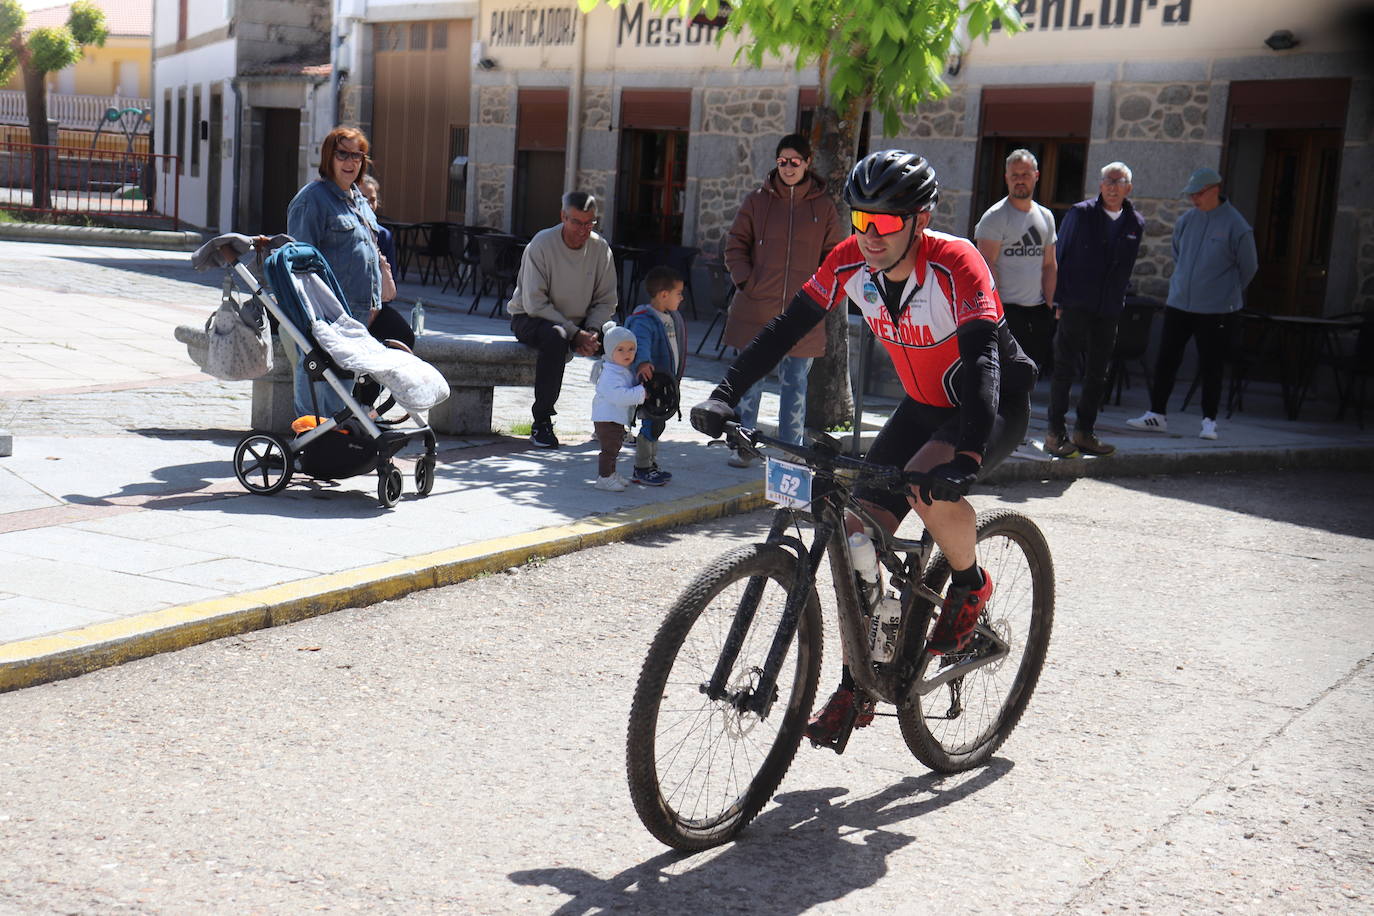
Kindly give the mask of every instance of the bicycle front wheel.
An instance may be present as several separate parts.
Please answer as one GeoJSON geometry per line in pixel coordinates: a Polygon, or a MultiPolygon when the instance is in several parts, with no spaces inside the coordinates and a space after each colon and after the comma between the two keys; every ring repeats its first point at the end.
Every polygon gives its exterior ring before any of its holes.
{"type": "MultiPolygon", "coordinates": [[[[1018,723],[1035,688],[1049,645],[1054,605],[1054,573],[1049,548],[1043,533],[1029,518],[1014,511],[1000,510],[979,514],[977,528],[977,562],[993,580],[994,592],[978,623],[981,630],[989,631],[1008,646],[1008,654],[899,707],[898,718],[902,735],[912,753],[932,771],[954,773],[982,764],[1000,747],[1018,723]]],[[[990,640],[975,638],[966,651],[930,658],[924,678],[936,677],[941,670],[992,649],[990,640]]],[[[942,592],[950,572],[947,561],[938,553],[927,570],[924,582],[936,592],[942,592]]]]}
{"type": "Polygon", "coordinates": [[[798,748],[815,695],[821,663],[821,617],[818,597],[812,586],[802,606],[797,628],[761,714],[748,707],[759,695],[763,669],[789,595],[797,588],[797,558],[780,546],[759,544],[732,550],[715,561],[682,594],[661,625],[646,656],[632,704],[627,741],[627,773],[632,801],[645,827],[664,844],[684,850],[701,850],[729,841],[755,817],[779,785],[798,748]],[[740,648],[723,684],[725,696],[712,700],[706,693],[737,617],[747,621],[749,607],[755,607],[752,619],[740,627],[740,648]]]}

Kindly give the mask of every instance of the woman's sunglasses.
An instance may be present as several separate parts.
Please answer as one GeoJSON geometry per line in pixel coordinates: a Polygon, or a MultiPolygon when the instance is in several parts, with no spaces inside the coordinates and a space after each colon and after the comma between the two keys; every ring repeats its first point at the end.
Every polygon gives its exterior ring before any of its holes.
{"type": "Polygon", "coordinates": [[[334,157],[337,161],[342,162],[354,161],[359,162],[363,161],[367,158],[366,154],[362,152],[348,151],[337,147],[334,151],[334,157]]]}
{"type": "Polygon", "coordinates": [[[797,157],[779,157],[776,161],[778,168],[786,167],[797,168],[802,167],[805,163],[804,159],[797,157]]]}
{"type": "Polygon", "coordinates": [[[851,210],[851,222],[855,230],[860,233],[865,233],[870,226],[874,228],[878,236],[886,236],[897,232],[905,226],[908,216],[895,214],[889,214],[871,213],[859,210],[851,210]]]}

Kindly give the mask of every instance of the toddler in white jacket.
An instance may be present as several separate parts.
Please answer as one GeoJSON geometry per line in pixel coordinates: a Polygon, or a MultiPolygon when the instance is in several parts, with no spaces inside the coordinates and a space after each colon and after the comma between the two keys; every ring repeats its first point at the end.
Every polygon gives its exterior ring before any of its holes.
{"type": "Polygon", "coordinates": [[[627,480],[616,472],[616,462],[626,435],[626,428],[634,423],[635,407],[644,402],[646,395],[644,386],[638,383],[630,368],[634,363],[637,345],[634,334],[629,329],[608,324],[603,336],[604,356],[592,367],[591,380],[596,386],[592,406],[592,418],[600,449],[598,460],[598,478],[594,484],[597,489],[618,492],[626,490],[627,480]]]}

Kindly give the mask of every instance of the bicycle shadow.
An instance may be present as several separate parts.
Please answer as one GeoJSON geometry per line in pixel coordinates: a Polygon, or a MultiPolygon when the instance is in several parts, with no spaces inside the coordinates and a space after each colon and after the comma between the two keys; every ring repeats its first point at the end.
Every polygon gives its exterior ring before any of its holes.
{"type": "Polygon", "coordinates": [[[837,800],[849,790],[836,786],[780,794],[733,844],[695,856],[700,860],[683,870],[672,866],[690,863],[695,854],[669,851],[605,879],[579,868],[532,869],[510,873],[510,880],[519,885],[552,887],[573,898],[552,912],[557,916],[573,916],[604,911],[622,911],[693,914],[739,908],[767,916],[791,916],[875,884],[888,873],[887,857],[918,839],[891,828],[969,797],[1005,776],[1015,766],[1010,760],[996,758],[972,775],[907,777],[877,794],[844,802],[837,800]],[[749,898],[727,903],[730,890],[747,888],[749,898]],[[780,871],[782,861],[799,865],[780,871]],[[852,836],[866,832],[859,843],[852,836]]]}

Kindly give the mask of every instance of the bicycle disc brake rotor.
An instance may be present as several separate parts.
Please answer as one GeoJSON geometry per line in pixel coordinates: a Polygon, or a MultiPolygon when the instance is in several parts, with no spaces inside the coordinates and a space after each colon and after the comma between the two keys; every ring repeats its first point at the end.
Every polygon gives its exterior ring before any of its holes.
{"type": "MultiPolygon", "coordinates": [[[[746,706],[757,690],[762,670],[754,665],[738,672],[729,685],[728,694],[736,698],[733,702],[719,704],[723,729],[730,738],[737,740],[746,737],[763,721],[761,717],[746,710],[746,706]]],[[[775,685],[769,707],[777,700],[778,692],[775,685]]]]}

